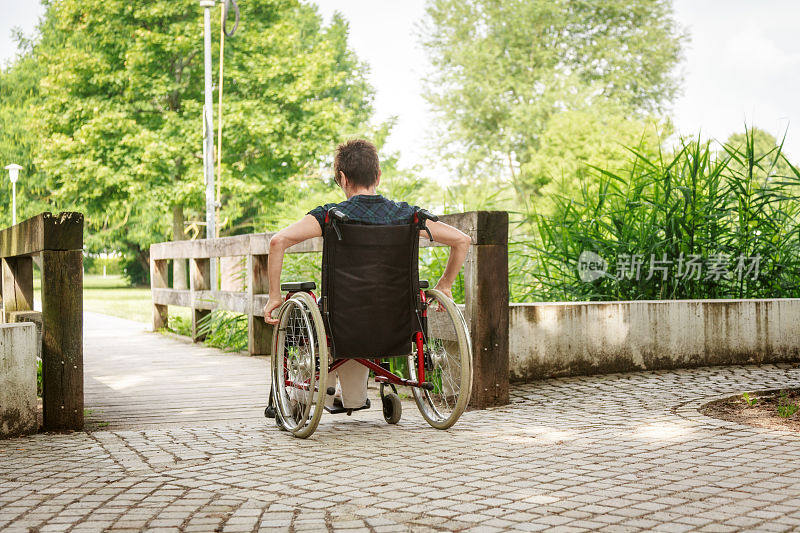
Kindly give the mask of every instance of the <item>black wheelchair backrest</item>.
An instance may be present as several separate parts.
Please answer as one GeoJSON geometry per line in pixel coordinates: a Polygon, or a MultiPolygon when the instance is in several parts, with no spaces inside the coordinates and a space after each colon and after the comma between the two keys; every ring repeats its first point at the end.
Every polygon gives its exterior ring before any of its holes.
{"type": "Polygon", "coordinates": [[[414,332],[419,331],[419,291],[418,268],[419,224],[413,221],[402,225],[367,225],[345,222],[329,215],[325,225],[322,264],[322,312],[334,358],[375,358],[410,354],[414,332]]]}

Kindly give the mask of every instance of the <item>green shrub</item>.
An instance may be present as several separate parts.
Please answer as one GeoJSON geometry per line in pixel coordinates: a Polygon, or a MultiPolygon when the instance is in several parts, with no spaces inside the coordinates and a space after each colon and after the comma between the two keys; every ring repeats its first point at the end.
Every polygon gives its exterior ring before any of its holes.
{"type": "Polygon", "coordinates": [[[169,317],[167,330],[182,336],[191,336],[191,321],[187,318],[180,316],[172,315],[169,317]]]}
{"type": "Polygon", "coordinates": [[[528,212],[523,229],[532,236],[511,243],[510,274],[514,301],[638,300],[645,299],[800,297],[800,244],[798,228],[800,174],[782,154],[780,145],[762,156],[756,153],[753,132],[749,130],[743,147],[727,145],[715,152],[708,143],[683,142],[674,155],[653,160],[634,151],[632,163],[623,174],[597,168],[594,182],[584,181],[577,200],[566,197],[558,198],[552,216],[528,212]],[[604,274],[591,282],[580,278],[578,260],[583,252],[593,252],[608,263],[604,274]],[[780,166],[791,169],[789,176],[775,170],[780,166]]]}
{"type": "Polygon", "coordinates": [[[226,311],[216,310],[203,317],[198,322],[198,332],[205,337],[204,343],[209,346],[232,352],[242,351],[248,349],[248,321],[247,316],[226,311]]]}

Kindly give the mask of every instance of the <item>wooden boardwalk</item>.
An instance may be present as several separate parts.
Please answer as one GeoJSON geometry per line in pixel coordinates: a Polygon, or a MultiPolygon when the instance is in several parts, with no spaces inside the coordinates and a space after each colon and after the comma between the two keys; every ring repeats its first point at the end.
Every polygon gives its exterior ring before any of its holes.
{"type": "Polygon", "coordinates": [[[130,429],[197,425],[208,426],[240,420],[262,419],[268,390],[267,358],[228,354],[218,350],[148,331],[148,326],[142,323],[86,312],[84,318],[85,405],[87,412],[87,429],[130,429]]]}

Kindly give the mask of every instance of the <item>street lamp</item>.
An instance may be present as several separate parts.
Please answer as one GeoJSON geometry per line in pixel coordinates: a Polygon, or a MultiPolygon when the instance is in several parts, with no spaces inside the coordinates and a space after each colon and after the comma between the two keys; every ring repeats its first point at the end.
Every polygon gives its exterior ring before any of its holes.
{"type": "MultiPolygon", "coordinates": [[[[216,228],[215,213],[216,207],[214,175],[213,108],[212,82],[211,9],[216,5],[216,0],[199,0],[200,7],[204,9],[204,91],[203,124],[204,142],[203,146],[204,164],[204,172],[206,191],[206,238],[216,238],[216,228]]],[[[212,288],[216,290],[217,286],[217,262],[211,258],[210,263],[210,274],[212,282],[212,288]]]]}
{"type": "Polygon", "coordinates": [[[15,185],[18,179],[19,172],[23,167],[17,164],[9,164],[4,168],[9,171],[10,180],[12,184],[12,225],[16,225],[16,187],[15,185]]]}

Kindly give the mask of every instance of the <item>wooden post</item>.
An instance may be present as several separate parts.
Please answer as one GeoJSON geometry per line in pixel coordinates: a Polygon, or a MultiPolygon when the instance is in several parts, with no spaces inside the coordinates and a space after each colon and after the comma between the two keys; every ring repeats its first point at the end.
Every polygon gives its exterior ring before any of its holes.
{"type": "Polygon", "coordinates": [[[269,292],[267,271],[268,255],[248,255],[247,274],[247,292],[249,304],[248,323],[248,347],[250,355],[267,355],[271,353],[272,335],[272,326],[265,323],[263,317],[256,316],[255,299],[255,294],[265,294],[269,292]]]}
{"type": "MultiPolygon", "coordinates": [[[[173,289],[188,289],[187,272],[187,266],[186,259],[174,259],[173,264],[173,289]]],[[[173,206],[173,220],[172,224],[173,232],[173,241],[185,240],[184,225],[184,216],[182,206],[173,206]]]]}
{"type": "Polygon", "coordinates": [[[10,313],[16,311],[28,311],[33,309],[33,261],[31,256],[22,256],[2,258],[2,284],[3,306],[3,322],[9,322],[10,313]]]}
{"type": "Polygon", "coordinates": [[[469,213],[475,217],[476,239],[470,248],[465,267],[465,309],[473,346],[473,386],[470,407],[479,409],[509,404],[509,300],[508,277],[508,212],[483,212],[469,213]]]}
{"type": "MultiPolygon", "coordinates": [[[[168,287],[168,261],[151,259],[151,294],[153,289],[168,287]]],[[[154,303],[152,317],[153,331],[157,331],[168,326],[168,306],[154,303]]]]}
{"type": "Polygon", "coordinates": [[[43,406],[44,426],[45,430],[81,430],[84,422],[83,402],[82,299],[83,277],[82,250],[58,251],[43,250],[42,255],[42,314],[43,406]]]}
{"type": "Polygon", "coordinates": [[[198,324],[201,319],[211,312],[207,310],[202,310],[197,308],[197,296],[196,291],[205,290],[210,290],[211,284],[210,259],[206,258],[194,258],[190,260],[190,282],[192,313],[192,338],[194,342],[203,341],[206,336],[198,333],[198,324]]]}

